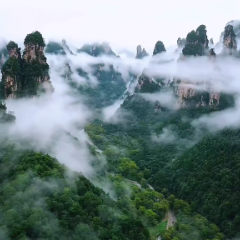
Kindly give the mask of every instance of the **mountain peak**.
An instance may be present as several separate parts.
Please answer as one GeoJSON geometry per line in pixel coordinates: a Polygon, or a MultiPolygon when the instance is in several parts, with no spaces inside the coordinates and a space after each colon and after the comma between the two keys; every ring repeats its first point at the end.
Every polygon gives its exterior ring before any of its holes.
{"type": "Polygon", "coordinates": [[[158,41],[155,45],[154,52],[153,50],[153,55],[154,55],[158,54],[162,52],[166,52],[165,46],[164,45],[162,41],[158,41]]]}
{"type": "Polygon", "coordinates": [[[137,48],[137,52],[136,57],[137,59],[141,59],[149,55],[146,51],[145,48],[142,49],[141,45],[138,45],[137,48]]]}

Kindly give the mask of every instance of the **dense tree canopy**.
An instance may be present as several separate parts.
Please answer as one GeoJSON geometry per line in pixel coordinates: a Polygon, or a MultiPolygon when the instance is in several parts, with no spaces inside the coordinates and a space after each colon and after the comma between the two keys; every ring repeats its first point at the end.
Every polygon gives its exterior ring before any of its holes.
{"type": "Polygon", "coordinates": [[[153,54],[154,55],[158,54],[162,52],[165,52],[166,50],[164,45],[163,42],[159,41],[158,41],[155,46],[153,54]]]}
{"type": "Polygon", "coordinates": [[[29,44],[39,45],[40,46],[45,47],[45,43],[44,38],[43,38],[41,33],[37,31],[33,32],[29,34],[28,33],[24,41],[24,44],[28,45],[29,44]]]}

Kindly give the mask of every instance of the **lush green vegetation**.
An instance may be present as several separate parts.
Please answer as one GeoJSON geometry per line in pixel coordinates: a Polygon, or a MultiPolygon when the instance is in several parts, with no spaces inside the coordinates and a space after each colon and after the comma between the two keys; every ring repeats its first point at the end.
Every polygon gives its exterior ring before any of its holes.
{"type": "Polygon", "coordinates": [[[239,224],[240,218],[240,208],[238,204],[240,200],[239,191],[240,172],[239,168],[240,160],[240,155],[238,146],[240,141],[240,130],[225,130],[216,134],[210,134],[203,138],[200,142],[176,159],[172,164],[161,170],[159,172],[158,178],[162,180],[157,182],[163,187],[168,187],[169,191],[174,193],[181,198],[183,198],[192,203],[194,209],[205,216],[210,220],[218,225],[224,233],[230,237],[234,237],[240,230],[239,224]]]}
{"type": "Polygon", "coordinates": [[[3,99],[8,98],[9,95],[13,93],[15,97],[32,96],[36,95],[40,92],[44,92],[44,89],[41,84],[43,80],[49,79],[49,66],[46,61],[46,58],[41,50],[40,51],[39,46],[44,47],[45,45],[44,40],[40,32],[35,32],[27,35],[24,42],[26,45],[31,44],[36,44],[39,47],[33,49],[26,48],[23,53],[23,56],[21,56],[20,49],[16,43],[12,41],[9,42],[6,47],[8,51],[15,49],[18,54],[18,58],[12,56],[3,64],[2,69],[2,80],[0,83],[0,98],[3,99]],[[9,82],[9,76],[11,79],[11,85],[9,82]],[[34,50],[34,54],[29,52],[34,50]],[[35,55],[35,57],[30,55],[35,55]],[[8,84],[5,82],[8,81],[8,84]]]}
{"type": "Polygon", "coordinates": [[[0,190],[1,194],[0,203],[0,234],[7,236],[11,239],[83,239],[114,239],[118,240],[133,239],[140,239],[145,240],[149,239],[149,234],[147,229],[142,222],[132,215],[126,212],[122,213],[118,203],[114,201],[100,189],[96,187],[82,175],[74,172],[71,177],[67,177],[66,168],[49,156],[40,153],[28,152],[23,153],[14,150],[14,146],[1,144],[2,148],[0,162],[0,190]]]}
{"type": "MultiPolygon", "coordinates": [[[[72,82],[70,83],[74,89],[78,89],[79,92],[85,96],[85,104],[93,108],[99,108],[111,105],[118,99],[122,96],[123,93],[126,89],[126,85],[121,73],[120,73],[111,65],[95,64],[91,66],[91,70],[92,68],[91,74],[86,72],[84,69],[78,68],[77,71],[79,75],[87,80],[86,84],[79,85],[79,84],[72,82]],[[91,81],[95,81],[95,85],[93,82],[91,81]]],[[[95,45],[87,44],[83,45],[83,47],[77,51],[79,53],[84,52],[92,56],[96,57],[105,54],[113,56],[117,56],[116,55],[107,44],[103,43],[104,44],[93,44],[95,45]]],[[[71,75],[69,78],[71,79],[71,75]]]]}
{"type": "Polygon", "coordinates": [[[10,58],[6,61],[2,67],[2,71],[3,73],[12,77],[18,76],[17,77],[17,78],[21,77],[21,64],[17,58],[13,57],[10,58]]]}
{"type": "MultiPolygon", "coordinates": [[[[107,124],[101,123],[101,128],[97,122],[86,129],[93,141],[102,149],[108,160],[108,170],[117,172],[128,178],[139,182],[146,186],[148,182],[157,190],[163,193],[167,196],[172,192],[178,197],[191,203],[193,210],[202,214],[209,220],[217,224],[226,235],[231,237],[235,236],[240,231],[238,222],[240,211],[238,207],[239,197],[238,181],[239,181],[238,163],[239,157],[238,148],[238,144],[240,137],[239,131],[227,130],[216,134],[210,134],[206,135],[207,131],[203,129],[196,130],[191,123],[193,119],[199,118],[201,115],[210,113],[233,105],[233,99],[223,95],[223,100],[222,105],[217,108],[204,107],[172,111],[166,110],[162,112],[155,113],[154,108],[154,104],[146,101],[136,94],[125,101],[122,109],[132,114],[127,116],[122,124],[107,124]],[[124,168],[118,166],[122,164],[123,158],[128,158],[128,163],[124,159],[124,168]],[[139,171],[141,179],[134,173],[136,169],[139,171]],[[120,169],[127,169],[125,172],[119,172],[120,169]],[[159,137],[165,132],[164,138],[159,137]],[[174,132],[173,139],[170,138],[174,132]],[[137,163],[138,168],[133,162],[137,163]]],[[[193,223],[195,227],[198,225],[193,223]]]]}
{"type": "Polygon", "coordinates": [[[164,232],[163,236],[163,240],[176,240],[197,239],[215,239],[221,240],[223,239],[223,235],[219,232],[219,230],[217,226],[208,222],[207,219],[197,214],[191,217],[188,216],[181,213],[178,216],[177,222],[174,228],[169,228],[168,230],[164,232]]]}
{"type": "Polygon", "coordinates": [[[31,34],[27,34],[27,35],[24,41],[24,44],[29,45],[27,44],[32,44],[37,45],[43,47],[45,47],[45,43],[44,38],[43,38],[41,33],[37,31],[33,32],[31,34]]]}
{"type": "Polygon", "coordinates": [[[23,73],[22,71],[23,77],[23,95],[26,96],[33,96],[38,94],[38,91],[40,91],[40,84],[39,80],[49,76],[48,72],[49,70],[49,66],[46,62],[46,64],[40,64],[38,60],[33,60],[30,62],[24,61],[23,64],[23,73]]]}
{"type": "Polygon", "coordinates": [[[139,77],[138,82],[138,83],[140,87],[140,90],[138,86],[135,90],[136,92],[145,93],[151,93],[158,92],[160,89],[160,85],[151,79],[151,78],[147,76],[144,73],[139,77]]]}
{"type": "Polygon", "coordinates": [[[19,50],[17,49],[21,50],[17,47],[19,46],[13,41],[10,41],[6,46],[6,47],[8,51],[12,49],[14,49],[19,50]]]}
{"type": "Polygon", "coordinates": [[[188,56],[201,56],[205,55],[205,49],[209,48],[208,47],[208,41],[206,33],[207,33],[205,25],[200,25],[195,32],[194,30],[189,33],[188,34],[186,38],[186,42],[185,46],[182,51],[183,55],[188,56]]]}
{"type": "MultiPolygon", "coordinates": [[[[111,181],[110,190],[112,198],[102,190],[94,185],[81,174],[74,172],[70,174],[68,169],[62,165],[55,159],[45,154],[19,150],[11,141],[3,141],[0,145],[0,213],[0,235],[3,239],[7,237],[11,239],[74,239],[90,239],[139,240],[156,239],[159,235],[165,240],[174,239],[184,240],[187,235],[193,239],[215,239],[222,240],[223,236],[215,225],[210,223],[204,218],[194,213],[190,205],[186,202],[176,198],[165,190],[161,193],[151,189],[147,182],[153,170],[150,164],[138,166],[136,163],[139,156],[150,160],[144,152],[139,154],[142,142],[144,138],[149,141],[148,133],[141,139],[133,138],[138,134],[142,135],[143,131],[139,128],[140,132],[132,131],[129,137],[118,143],[114,127],[118,125],[101,125],[97,122],[87,126],[86,130],[93,141],[104,150],[102,154],[107,157],[107,163],[100,175],[96,175],[94,182],[111,181]],[[177,222],[174,226],[167,229],[165,221],[171,221],[168,217],[170,210],[177,218],[177,222]],[[122,148],[113,148],[114,145],[122,148]],[[131,140],[130,136],[134,133],[131,140]]],[[[133,126],[128,127],[121,125],[121,132],[118,137],[128,129],[130,130],[133,126]]],[[[147,108],[149,114],[147,118],[152,117],[159,118],[159,115],[151,114],[151,108],[147,108]]],[[[96,150],[92,149],[92,153],[96,156],[96,150]]],[[[137,119],[133,119],[128,123],[132,123],[137,119]]],[[[139,116],[143,113],[139,112],[139,116]]]]}
{"type": "Polygon", "coordinates": [[[153,54],[154,55],[158,54],[162,52],[165,52],[166,50],[164,45],[163,42],[159,41],[158,41],[155,46],[153,54]]]}
{"type": "MultiPolygon", "coordinates": [[[[96,168],[96,175],[89,180],[79,173],[71,171],[47,154],[20,150],[21,141],[15,147],[14,140],[3,139],[0,144],[0,239],[28,240],[32,239],[71,240],[155,240],[159,235],[164,240],[184,240],[188,239],[199,240],[223,240],[224,236],[232,238],[240,234],[240,186],[240,154],[238,148],[240,141],[240,130],[226,129],[217,133],[210,133],[203,127],[195,128],[191,121],[202,116],[234,105],[234,96],[221,94],[220,105],[214,108],[206,107],[181,109],[174,112],[163,107],[160,111],[156,111],[156,103],[147,102],[139,93],[153,93],[161,90],[161,79],[156,82],[143,74],[139,79],[142,88],[135,95],[129,96],[119,110],[119,114],[128,112],[123,121],[117,124],[105,123],[97,118],[84,128],[95,145],[88,145],[93,158],[92,168],[96,168]],[[99,187],[108,182],[108,194],[99,187]],[[106,158],[106,165],[101,169],[101,161],[106,158]]],[[[97,64],[92,66],[91,76],[82,69],[78,69],[78,74],[86,79],[87,85],[78,85],[71,80],[71,67],[67,65],[67,77],[72,87],[82,94],[89,97],[85,103],[93,109],[104,107],[111,104],[122,95],[125,89],[125,84],[121,75],[112,65],[108,66],[97,64]],[[95,88],[90,84],[93,75],[99,82],[95,88]]],[[[23,63],[14,57],[9,59],[3,66],[3,76],[19,77],[23,83],[23,96],[33,96],[39,92],[39,80],[48,77],[49,64],[41,64],[41,60],[46,60],[44,54],[38,59],[29,61],[25,59],[23,63]]],[[[208,44],[205,25],[202,25],[187,35],[186,44],[183,55],[204,55],[208,44]]],[[[84,45],[79,51],[95,56],[106,54],[115,55],[107,45],[84,45]]],[[[45,47],[44,39],[38,31],[26,36],[25,44],[34,44],[45,47]]],[[[6,105],[0,103],[0,124],[15,121],[15,116],[7,113],[6,105]]],[[[65,53],[58,43],[49,43],[46,50],[50,53],[65,53]]],[[[200,94],[186,100],[190,108],[200,101],[200,94]]],[[[163,43],[159,41],[155,46],[154,55],[166,50],[163,43]]],[[[9,42],[7,49],[17,48],[15,42],[9,42]]],[[[201,93],[208,103],[209,93],[201,93]]],[[[180,46],[185,44],[183,40],[179,39],[180,46]]],[[[143,49],[139,54],[145,54],[143,49]]]]}
{"type": "Polygon", "coordinates": [[[17,87],[17,91],[15,91],[16,96],[18,96],[21,94],[22,80],[22,68],[21,61],[13,56],[14,57],[11,57],[3,64],[2,69],[2,79],[0,83],[0,99],[5,99],[6,95],[8,95],[12,94],[13,90],[11,86],[7,88],[5,87],[8,76],[9,78],[10,76],[12,80],[17,87]]]}

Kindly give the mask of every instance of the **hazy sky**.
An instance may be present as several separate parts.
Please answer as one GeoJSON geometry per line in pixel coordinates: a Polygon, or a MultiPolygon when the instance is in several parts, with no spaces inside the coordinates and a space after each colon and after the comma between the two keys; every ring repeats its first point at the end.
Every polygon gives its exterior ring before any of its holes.
{"type": "Polygon", "coordinates": [[[98,40],[107,40],[110,44],[124,46],[133,51],[139,43],[149,51],[151,52],[157,40],[162,40],[166,46],[175,45],[178,37],[186,37],[187,33],[196,28],[201,24],[206,24],[209,38],[213,38],[215,43],[218,41],[220,34],[223,30],[225,25],[228,21],[240,18],[239,12],[240,6],[240,0],[204,0],[198,1],[186,0],[100,0],[10,0],[0,0],[0,35],[6,39],[16,40],[20,45],[26,34],[36,30],[40,31],[46,39],[53,38],[60,39],[64,38],[69,41],[80,47],[82,42],[98,40]]]}

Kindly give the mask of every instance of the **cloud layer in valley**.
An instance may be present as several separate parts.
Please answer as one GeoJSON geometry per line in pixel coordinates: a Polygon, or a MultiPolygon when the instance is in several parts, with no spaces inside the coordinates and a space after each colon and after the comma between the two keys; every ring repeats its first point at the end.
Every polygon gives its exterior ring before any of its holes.
{"type": "MultiPolygon", "coordinates": [[[[12,99],[5,101],[9,110],[14,111],[16,118],[15,124],[11,125],[9,129],[2,129],[2,136],[4,136],[4,132],[16,140],[22,140],[27,142],[28,148],[31,148],[37,151],[42,151],[51,155],[73,170],[82,172],[87,175],[92,173],[91,162],[92,159],[86,144],[86,139],[87,137],[81,129],[85,126],[92,113],[82,102],[83,97],[74,93],[74,92],[61,76],[56,66],[52,65],[51,72],[51,80],[55,90],[52,95],[45,95],[37,98],[12,100],[12,99]]],[[[26,146],[20,146],[24,148],[26,146]]]]}

